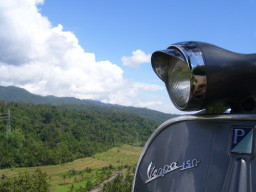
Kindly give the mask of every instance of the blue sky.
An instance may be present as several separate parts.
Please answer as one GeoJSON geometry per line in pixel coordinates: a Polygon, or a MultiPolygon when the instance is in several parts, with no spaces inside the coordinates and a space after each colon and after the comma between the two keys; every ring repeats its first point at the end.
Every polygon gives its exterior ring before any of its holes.
{"type": "MultiPolygon", "coordinates": [[[[0,80],[1,85],[14,85],[23,87],[34,93],[44,95],[51,94],[59,96],[74,96],[80,98],[87,98],[99,100],[106,102],[150,108],[169,113],[181,113],[172,106],[163,84],[154,73],[148,59],[133,66],[123,65],[122,57],[130,58],[136,50],[140,50],[145,56],[150,56],[154,51],[164,49],[173,43],[190,40],[208,42],[236,52],[247,53],[256,53],[256,1],[252,0],[222,1],[192,1],[186,0],[180,1],[166,0],[158,1],[144,0],[138,1],[132,0],[128,1],[108,0],[75,0],[71,1],[65,0],[24,0],[28,3],[20,3],[22,0],[10,0],[11,4],[1,3],[0,8],[11,9],[15,10],[17,7],[22,10],[20,14],[16,11],[5,15],[0,13],[0,22],[4,28],[9,18],[14,23],[10,29],[16,29],[17,33],[9,33],[10,38],[9,45],[16,39],[23,35],[31,42],[30,47],[37,47],[33,50],[38,50],[30,62],[25,64],[20,61],[30,60],[32,56],[23,51],[20,55],[21,60],[16,62],[23,64],[15,65],[12,60],[0,59],[2,66],[2,72],[17,70],[17,74],[23,73],[27,78],[19,78],[10,74],[0,80]],[[66,58],[66,51],[56,51],[56,47],[65,47],[68,51],[70,44],[61,45],[61,38],[65,40],[64,36],[72,42],[75,47],[79,49],[78,53],[92,53],[96,59],[94,63],[101,68],[108,67],[109,71],[99,70],[99,74],[90,67],[93,72],[81,74],[89,78],[78,78],[80,73],[67,64],[63,67],[59,65],[63,62],[76,62],[74,58],[68,57],[67,61],[58,60],[58,58],[66,58]],[[14,27],[22,24],[18,17],[22,17],[27,23],[32,23],[27,27],[31,28],[31,34],[47,32],[55,34],[50,37],[45,35],[40,40],[37,34],[31,41],[28,29],[21,30],[21,34],[17,35],[19,28],[14,27]],[[40,73],[40,66],[46,65],[47,59],[42,58],[52,58],[52,68],[48,63],[46,68],[57,72],[50,75],[40,73]],[[100,91],[96,91],[91,88],[91,84],[83,85],[68,82],[79,81],[89,82],[90,77],[100,91]],[[55,52],[53,56],[49,53],[41,53],[47,49],[43,45],[47,42],[54,44],[50,46],[55,52]],[[30,69],[36,71],[34,76],[24,73],[28,64],[30,69]],[[76,77],[56,82],[64,76],[77,73],[76,77]],[[115,88],[109,87],[105,90],[106,86],[99,82],[105,79],[107,84],[115,86],[115,88]],[[40,19],[31,21],[33,14],[40,14],[40,19]],[[30,6],[26,16],[22,13],[30,6]],[[95,77],[102,74],[106,75],[100,79],[95,77]],[[117,76],[108,80],[108,76],[117,76]],[[119,80],[124,83],[116,85],[119,80]],[[53,80],[53,76],[60,77],[53,80]],[[70,69],[71,74],[65,69],[70,69]],[[58,42],[52,43],[58,38],[58,42]],[[56,89],[59,84],[60,90],[56,89]]],[[[6,34],[2,34],[2,38],[6,38],[6,34]]],[[[17,49],[22,47],[22,41],[17,49]]],[[[82,67],[80,71],[88,69],[82,67]]]]}

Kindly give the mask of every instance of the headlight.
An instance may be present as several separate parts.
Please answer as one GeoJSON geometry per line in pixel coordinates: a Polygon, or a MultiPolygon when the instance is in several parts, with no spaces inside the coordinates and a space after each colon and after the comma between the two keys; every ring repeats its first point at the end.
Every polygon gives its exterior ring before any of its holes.
{"type": "Polygon", "coordinates": [[[155,52],[152,56],[152,64],[155,71],[159,78],[165,82],[170,98],[178,109],[187,111],[198,110],[203,103],[205,97],[206,89],[206,78],[204,61],[202,55],[202,53],[193,42],[185,43],[175,44],[171,46],[166,50],[160,51],[155,52]]]}
{"type": "Polygon", "coordinates": [[[185,42],[174,44],[169,47],[165,50],[153,52],[151,60],[153,69],[159,77],[165,84],[169,95],[173,103],[179,110],[186,111],[193,111],[200,110],[217,103],[230,108],[232,113],[244,112],[249,113],[256,112],[256,88],[255,84],[256,80],[256,54],[241,54],[232,52],[210,44],[201,42],[193,42],[185,42]]]}

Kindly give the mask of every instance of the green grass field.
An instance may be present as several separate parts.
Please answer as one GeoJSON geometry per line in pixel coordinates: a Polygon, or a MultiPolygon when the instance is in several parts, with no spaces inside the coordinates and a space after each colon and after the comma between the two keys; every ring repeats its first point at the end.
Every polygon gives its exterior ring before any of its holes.
{"type": "Polygon", "coordinates": [[[76,160],[72,162],[66,163],[62,165],[54,165],[34,167],[18,168],[0,170],[0,175],[12,176],[22,172],[31,172],[37,169],[41,169],[44,173],[45,171],[49,177],[51,188],[50,186],[51,191],[56,192],[63,192],[67,191],[73,184],[76,188],[81,185],[85,185],[88,181],[93,182],[96,180],[98,175],[102,168],[111,165],[115,167],[128,165],[130,166],[136,164],[138,160],[140,154],[142,150],[142,147],[138,147],[127,145],[122,145],[124,146],[114,148],[108,151],[102,153],[96,154],[92,157],[88,157],[76,160]],[[88,169],[92,170],[89,173],[88,169]]]}

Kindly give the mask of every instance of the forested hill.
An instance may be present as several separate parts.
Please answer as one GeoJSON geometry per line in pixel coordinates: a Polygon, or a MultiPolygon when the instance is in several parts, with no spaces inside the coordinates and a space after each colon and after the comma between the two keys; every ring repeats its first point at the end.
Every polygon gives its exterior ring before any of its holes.
{"type": "Polygon", "coordinates": [[[1,153],[0,164],[0,168],[34,166],[65,163],[83,157],[90,156],[96,153],[101,152],[122,144],[144,144],[148,138],[158,125],[148,119],[133,114],[114,112],[108,112],[104,111],[92,112],[82,108],[77,110],[69,107],[15,103],[6,103],[0,100],[0,149],[1,153]]]}
{"type": "Polygon", "coordinates": [[[155,129],[164,121],[174,116],[171,115],[147,109],[105,104],[100,102],[89,100],[81,100],[73,98],[59,98],[51,96],[45,97],[34,95],[23,89],[12,87],[0,87],[0,149],[1,153],[0,164],[0,168],[27,166],[33,166],[65,163],[83,157],[90,156],[96,153],[101,152],[122,144],[144,144],[155,129]]]}
{"type": "Polygon", "coordinates": [[[71,97],[63,97],[47,96],[43,96],[35,95],[30,93],[24,89],[12,86],[5,87],[0,85],[0,100],[3,100],[7,102],[28,103],[34,104],[38,104],[53,105],[57,106],[62,105],[66,105],[66,107],[75,109],[79,110],[80,109],[86,109],[87,111],[96,112],[103,111],[108,112],[129,113],[134,114],[151,120],[159,124],[166,120],[176,116],[176,115],[172,114],[168,114],[148,109],[144,108],[129,107],[125,107],[120,105],[116,105],[108,104],[93,100],[83,100],[71,97]]]}
{"type": "Polygon", "coordinates": [[[78,105],[99,105],[106,106],[109,104],[105,104],[101,102],[92,100],[82,100],[71,97],[63,97],[47,96],[43,96],[35,95],[22,88],[20,88],[12,86],[4,87],[5,86],[0,86],[0,100],[2,100],[10,102],[16,102],[27,103],[36,104],[55,105],[71,104],[78,105]]]}

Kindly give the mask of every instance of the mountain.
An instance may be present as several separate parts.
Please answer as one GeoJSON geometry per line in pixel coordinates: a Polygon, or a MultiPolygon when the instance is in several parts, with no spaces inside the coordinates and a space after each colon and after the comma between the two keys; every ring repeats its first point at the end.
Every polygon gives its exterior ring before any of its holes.
{"type": "Polygon", "coordinates": [[[20,88],[12,86],[4,87],[5,86],[0,86],[0,100],[3,100],[9,102],[28,103],[33,104],[37,104],[56,105],[62,105],[66,104],[77,105],[93,105],[106,106],[109,104],[105,104],[101,102],[92,100],[83,100],[71,97],[65,97],[45,96],[41,96],[33,94],[22,88],[20,88]]]}
{"type": "Polygon", "coordinates": [[[166,120],[176,116],[178,116],[173,114],[168,114],[144,108],[131,107],[127,107],[119,105],[108,104],[93,100],[85,100],[79,99],[72,97],[65,97],[45,96],[41,96],[33,94],[22,88],[11,86],[5,87],[0,85],[0,100],[8,102],[25,103],[50,105],[72,108],[76,110],[82,110],[86,109],[87,111],[94,112],[98,112],[103,111],[107,112],[128,113],[137,115],[141,117],[149,119],[159,124],[166,120]]]}

